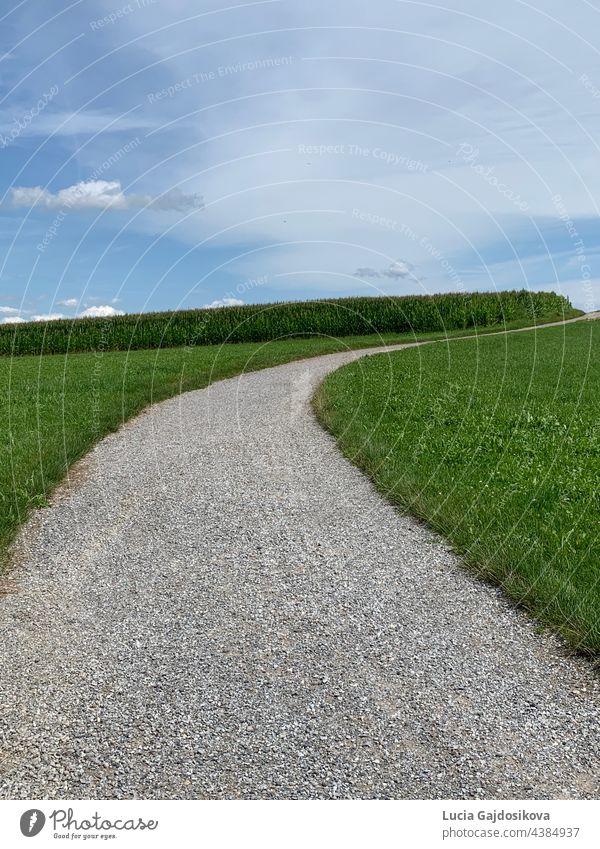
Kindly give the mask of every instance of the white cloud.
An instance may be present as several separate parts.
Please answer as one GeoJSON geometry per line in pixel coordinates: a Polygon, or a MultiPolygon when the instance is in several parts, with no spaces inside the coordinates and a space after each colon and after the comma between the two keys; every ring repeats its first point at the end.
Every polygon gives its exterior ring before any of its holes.
{"type": "Polygon", "coordinates": [[[412,264],[399,260],[390,264],[388,268],[383,271],[383,276],[392,278],[403,278],[411,276],[414,267],[412,264]]]}
{"type": "Polygon", "coordinates": [[[353,276],[371,278],[379,278],[404,279],[408,277],[415,279],[413,273],[414,267],[411,263],[401,260],[396,260],[386,268],[379,270],[369,267],[362,267],[357,269],[353,276]]]}
{"type": "Polygon", "coordinates": [[[82,312],[78,317],[108,317],[120,315],[124,315],[124,311],[117,310],[113,307],[109,305],[90,306],[82,312]]]}
{"type": "Polygon", "coordinates": [[[166,211],[184,211],[194,208],[202,208],[203,204],[202,197],[197,194],[187,194],[176,188],[157,196],[146,194],[127,194],[123,192],[120,181],[90,180],[80,182],[54,193],[40,187],[15,187],[11,189],[11,205],[16,208],[27,207],[34,207],[50,209],[109,209],[119,211],[146,207],[166,211]]]}
{"type": "Polygon", "coordinates": [[[59,313],[50,313],[48,314],[42,314],[32,315],[30,320],[36,322],[42,322],[58,320],[68,317],[59,313]]]}
{"type": "Polygon", "coordinates": [[[69,298],[67,299],[61,300],[57,302],[60,305],[70,308],[76,308],[79,304],[79,300],[75,298],[69,298]]]}
{"type": "Polygon", "coordinates": [[[235,306],[239,306],[244,305],[244,301],[234,298],[226,297],[222,299],[214,300],[212,303],[203,305],[202,309],[209,309],[222,307],[235,306]]]}
{"type": "MultiPolygon", "coordinates": [[[[40,322],[44,322],[65,319],[70,317],[60,313],[48,313],[46,314],[35,314],[28,317],[17,315],[6,316],[0,323],[5,324],[11,324],[22,323],[27,321],[40,322]]],[[[123,311],[117,310],[113,307],[109,305],[90,306],[78,315],[77,318],[90,317],[108,317],[120,315],[124,315],[123,311]]],[[[74,299],[67,299],[63,301],[58,302],[66,306],[75,306],[79,303],[74,299]]],[[[11,308],[4,308],[4,312],[11,308]]]]}
{"type": "Polygon", "coordinates": [[[20,311],[17,309],[12,307],[6,306],[0,306],[0,314],[10,314],[17,313],[20,311]]]}

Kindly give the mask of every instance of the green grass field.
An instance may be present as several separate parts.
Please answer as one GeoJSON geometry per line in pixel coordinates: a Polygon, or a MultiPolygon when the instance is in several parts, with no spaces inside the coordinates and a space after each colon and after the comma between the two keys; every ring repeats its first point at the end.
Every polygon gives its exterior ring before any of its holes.
{"type": "MultiPolygon", "coordinates": [[[[47,356],[0,357],[0,554],[0,564],[19,526],[33,507],[45,505],[53,488],[63,479],[70,465],[87,453],[98,440],[148,405],[187,390],[203,387],[216,380],[234,376],[246,370],[254,370],[320,354],[394,342],[413,341],[416,337],[410,334],[396,335],[331,338],[294,338],[262,344],[237,344],[123,352],[102,352],[47,356]]],[[[440,332],[420,335],[423,339],[440,337],[440,332]]],[[[507,326],[523,326],[528,320],[522,319],[507,326]]],[[[548,315],[545,320],[562,317],[548,315]]],[[[454,330],[454,335],[465,332],[454,330]]]]}
{"type": "Polygon", "coordinates": [[[511,598],[560,631],[577,649],[598,656],[600,642],[600,322],[583,322],[568,326],[467,341],[440,343],[365,359],[332,373],[315,396],[315,408],[322,423],[335,435],[344,454],[371,476],[380,491],[395,503],[441,532],[479,573],[502,585],[511,598]]]}

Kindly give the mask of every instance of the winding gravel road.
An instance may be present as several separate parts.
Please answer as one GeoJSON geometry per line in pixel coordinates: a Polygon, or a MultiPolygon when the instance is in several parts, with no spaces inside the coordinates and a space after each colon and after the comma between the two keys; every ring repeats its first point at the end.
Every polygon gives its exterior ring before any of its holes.
{"type": "Polygon", "coordinates": [[[158,405],[97,445],[76,482],[30,521],[21,538],[15,591],[0,600],[0,797],[5,798],[498,798],[597,797],[600,787],[600,689],[589,662],[567,656],[557,639],[538,634],[526,615],[510,607],[499,592],[471,577],[439,538],[386,503],[313,420],[308,401],[316,385],[328,372],[365,351],[316,358],[228,380],[158,405]]]}

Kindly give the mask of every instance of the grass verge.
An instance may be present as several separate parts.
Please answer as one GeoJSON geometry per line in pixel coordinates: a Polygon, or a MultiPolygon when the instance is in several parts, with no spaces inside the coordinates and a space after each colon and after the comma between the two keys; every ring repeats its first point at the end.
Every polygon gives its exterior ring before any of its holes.
{"type": "Polygon", "coordinates": [[[599,657],[600,645],[600,324],[598,320],[531,332],[427,346],[361,360],[330,374],[315,396],[315,409],[323,425],[335,435],[345,455],[369,474],[380,491],[403,509],[421,518],[447,538],[466,561],[482,575],[502,585],[511,598],[564,635],[577,650],[599,657]]]}

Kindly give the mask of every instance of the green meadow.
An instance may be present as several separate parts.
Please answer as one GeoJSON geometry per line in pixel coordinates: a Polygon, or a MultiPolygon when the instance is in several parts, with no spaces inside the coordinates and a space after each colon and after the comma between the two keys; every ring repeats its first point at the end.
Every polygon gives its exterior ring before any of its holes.
{"type": "Polygon", "coordinates": [[[563,634],[576,649],[598,656],[600,645],[600,321],[583,321],[573,325],[462,341],[444,342],[368,358],[344,367],[329,376],[315,397],[315,408],[322,423],[334,434],[344,454],[371,476],[378,489],[402,510],[419,517],[449,540],[468,566],[484,577],[500,584],[514,601],[563,634]]]}

